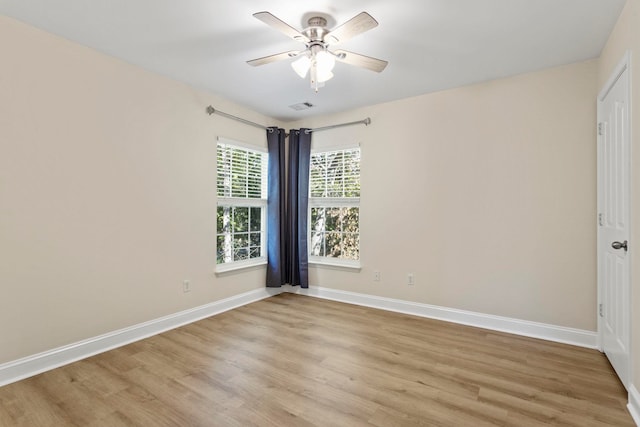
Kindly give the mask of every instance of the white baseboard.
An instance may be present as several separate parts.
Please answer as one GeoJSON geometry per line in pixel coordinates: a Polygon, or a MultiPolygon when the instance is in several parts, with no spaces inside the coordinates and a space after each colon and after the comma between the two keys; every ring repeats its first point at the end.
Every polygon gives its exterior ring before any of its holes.
{"type": "Polygon", "coordinates": [[[163,317],[78,342],[0,365],[0,386],[21,380],[58,367],[134,342],[238,307],[278,294],[283,291],[279,288],[261,288],[163,317]]]}
{"type": "Polygon", "coordinates": [[[282,289],[287,292],[297,293],[321,298],[413,315],[509,333],[579,346],[588,348],[597,349],[597,332],[588,331],[546,324],[461,310],[370,295],[313,286],[307,289],[301,289],[297,287],[286,286],[282,289]]]}
{"type": "MultiPolygon", "coordinates": [[[[337,301],[446,321],[526,336],[591,348],[597,348],[597,334],[593,332],[454,309],[327,288],[315,287],[304,289],[288,286],[280,288],[262,288],[208,304],[78,342],[0,365],[0,386],[4,385],[128,344],[204,318],[284,292],[297,293],[337,301]]],[[[630,411],[639,411],[637,389],[634,400],[630,392],[630,411]]]]}
{"type": "Polygon", "coordinates": [[[629,388],[629,401],[627,407],[633,419],[638,427],[640,427],[640,393],[635,385],[631,384],[629,388]]]}

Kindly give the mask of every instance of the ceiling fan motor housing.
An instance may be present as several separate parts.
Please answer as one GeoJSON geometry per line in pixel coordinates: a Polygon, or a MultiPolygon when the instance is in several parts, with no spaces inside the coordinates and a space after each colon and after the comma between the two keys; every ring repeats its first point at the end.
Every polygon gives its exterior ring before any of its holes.
{"type": "Polygon", "coordinates": [[[326,19],[322,17],[313,17],[308,20],[308,28],[307,28],[301,32],[312,42],[317,42],[324,43],[324,36],[329,32],[326,27],[327,23],[326,19]]]}
{"type": "Polygon", "coordinates": [[[326,27],[327,23],[326,19],[322,17],[311,17],[308,21],[308,26],[311,27],[326,27]]]}

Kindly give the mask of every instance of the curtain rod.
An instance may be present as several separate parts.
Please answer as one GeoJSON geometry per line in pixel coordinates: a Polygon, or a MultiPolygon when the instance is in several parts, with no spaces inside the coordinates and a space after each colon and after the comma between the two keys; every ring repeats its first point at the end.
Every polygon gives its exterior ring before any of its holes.
{"type": "MultiPolygon", "coordinates": [[[[217,110],[210,105],[206,107],[206,111],[209,115],[216,114],[259,128],[273,132],[273,129],[251,121],[217,110]]],[[[371,123],[371,119],[368,117],[362,120],[339,124],[322,127],[312,129],[308,129],[304,132],[307,133],[318,132],[335,128],[360,124],[367,126],[371,123]]]]}
{"type": "Polygon", "coordinates": [[[322,131],[340,127],[355,125],[359,124],[363,124],[367,127],[371,123],[371,119],[368,117],[362,120],[333,125],[318,128],[310,129],[306,130],[305,133],[309,133],[322,131]]]}
{"type": "Polygon", "coordinates": [[[273,129],[251,121],[229,114],[216,109],[210,105],[206,109],[206,111],[209,115],[216,114],[247,124],[252,126],[273,132],[273,129]]]}

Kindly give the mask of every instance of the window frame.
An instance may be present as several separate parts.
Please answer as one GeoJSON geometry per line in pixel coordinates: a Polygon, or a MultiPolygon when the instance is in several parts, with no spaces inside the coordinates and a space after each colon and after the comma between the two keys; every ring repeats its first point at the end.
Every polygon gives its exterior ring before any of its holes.
{"type": "Polygon", "coordinates": [[[215,238],[215,273],[221,273],[263,265],[267,264],[266,243],[268,230],[267,223],[267,188],[268,152],[266,148],[223,137],[217,137],[216,146],[216,215],[215,238]],[[217,264],[218,242],[219,235],[217,224],[217,209],[220,207],[228,207],[235,208],[241,207],[252,208],[258,207],[261,208],[261,231],[260,252],[261,256],[258,257],[217,264]],[[241,150],[259,154],[262,156],[261,169],[261,198],[218,196],[217,180],[219,176],[218,165],[218,147],[220,144],[241,150]]]}
{"type": "MultiPolygon", "coordinates": [[[[307,220],[309,230],[307,234],[308,244],[308,253],[309,263],[315,265],[346,268],[351,269],[361,269],[361,247],[360,243],[361,229],[360,213],[361,213],[360,201],[361,197],[311,197],[311,177],[309,177],[309,190],[307,220]],[[318,207],[329,208],[345,208],[354,207],[358,208],[358,260],[353,260],[324,256],[319,256],[311,255],[312,231],[311,213],[313,208],[320,208],[318,207]]],[[[362,157],[362,149],[360,144],[345,145],[317,148],[312,148],[311,155],[325,153],[358,149],[360,152],[360,174],[359,178],[361,181],[362,171],[361,161],[362,157]]]]}

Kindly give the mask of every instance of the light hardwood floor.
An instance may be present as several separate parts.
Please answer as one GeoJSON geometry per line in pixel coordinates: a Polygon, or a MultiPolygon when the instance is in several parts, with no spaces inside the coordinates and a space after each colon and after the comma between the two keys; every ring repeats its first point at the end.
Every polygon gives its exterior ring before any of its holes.
{"type": "Polygon", "coordinates": [[[602,353],[592,350],[292,294],[281,294],[1,388],[0,393],[0,426],[110,426],[475,426],[634,426],[633,421],[625,408],[627,395],[602,353]]]}

